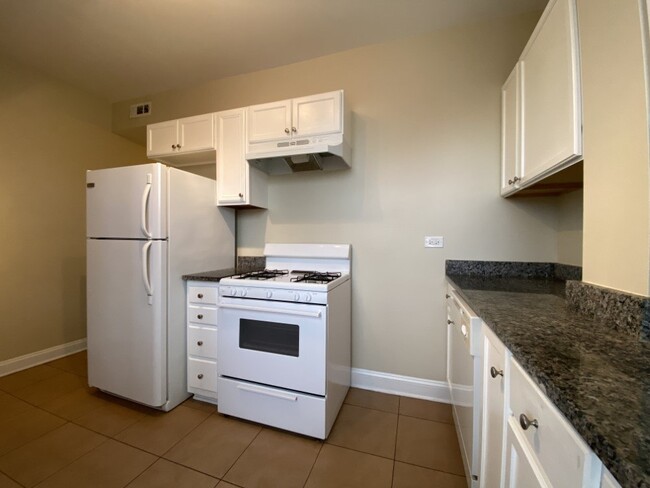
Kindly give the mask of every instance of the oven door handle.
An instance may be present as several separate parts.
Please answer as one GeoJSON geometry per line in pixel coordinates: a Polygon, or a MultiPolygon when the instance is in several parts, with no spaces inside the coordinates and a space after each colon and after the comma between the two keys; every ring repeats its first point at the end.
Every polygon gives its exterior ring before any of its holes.
{"type": "Polygon", "coordinates": [[[278,309],[262,307],[239,305],[224,304],[220,304],[219,308],[238,310],[259,312],[266,313],[274,313],[288,315],[307,317],[314,318],[320,318],[323,313],[320,311],[311,312],[305,311],[301,311],[285,309],[278,309]]]}
{"type": "Polygon", "coordinates": [[[281,399],[291,401],[297,401],[298,396],[287,393],[274,391],[263,388],[256,387],[251,385],[237,385],[237,389],[251,393],[255,393],[263,395],[281,399]]]}

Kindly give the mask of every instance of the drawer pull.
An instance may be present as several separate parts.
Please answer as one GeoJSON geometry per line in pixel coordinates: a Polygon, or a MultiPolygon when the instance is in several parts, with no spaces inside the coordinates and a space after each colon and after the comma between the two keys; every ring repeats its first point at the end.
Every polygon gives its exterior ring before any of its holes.
{"type": "Polygon", "coordinates": [[[203,374],[198,374],[197,377],[198,379],[202,379],[203,378],[203,374]]]}
{"type": "Polygon", "coordinates": [[[449,319],[447,319],[447,324],[452,325],[454,324],[454,321],[449,319]]]}
{"type": "Polygon", "coordinates": [[[196,296],[200,299],[201,299],[205,296],[201,293],[200,293],[196,296]]]}
{"type": "Polygon", "coordinates": [[[198,346],[202,346],[203,345],[203,341],[198,341],[197,344],[198,346]]]}
{"type": "Polygon", "coordinates": [[[199,320],[203,319],[203,314],[198,314],[197,317],[199,320]]]}
{"type": "Polygon", "coordinates": [[[497,370],[493,365],[490,370],[490,375],[491,373],[492,378],[496,378],[498,376],[503,376],[503,370],[497,370]]]}
{"type": "Polygon", "coordinates": [[[451,297],[449,294],[445,294],[445,298],[448,299],[451,297]]]}
{"type": "Polygon", "coordinates": [[[523,430],[528,430],[530,426],[532,426],[536,428],[540,427],[539,426],[537,419],[530,420],[526,415],[522,413],[519,418],[519,421],[521,426],[523,430]]]}

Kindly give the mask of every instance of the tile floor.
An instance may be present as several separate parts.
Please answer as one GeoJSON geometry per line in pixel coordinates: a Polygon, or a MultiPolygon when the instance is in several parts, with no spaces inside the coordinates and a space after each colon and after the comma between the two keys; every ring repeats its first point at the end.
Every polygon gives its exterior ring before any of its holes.
{"type": "Polygon", "coordinates": [[[0,378],[0,488],[29,487],[125,487],[134,488],[153,487],[234,488],[271,487],[340,488],[344,487],[401,488],[411,487],[466,488],[466,482],[449,405],[355,389],[351,389],[328,439],[324,442],[220,415],[215,406],[190,399],[169,413],[162,413],[109,396],[86,386],[86,354],[80,353],[0,378]]]}

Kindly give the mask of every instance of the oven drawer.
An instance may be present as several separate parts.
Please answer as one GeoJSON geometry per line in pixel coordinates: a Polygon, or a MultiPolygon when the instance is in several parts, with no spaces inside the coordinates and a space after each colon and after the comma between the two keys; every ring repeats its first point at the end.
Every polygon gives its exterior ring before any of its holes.
{"type": "Polygon", "coordinates": [[[212,361],[190,358],[188,360],[188,387],[193,388],[217,392],[217,365],[216,361],[212,361]]]}
{"type": "Polygon", "coordinates": [[[329,432],[326,432],[326,402],[324,398],[301,394],[296,392],[263,386],[256,384],[219,377],[218,382],[219,394],[218,411],[223,414],[230,415],[317,438],[324,439],[329,432]]]}
{"type": "Polygon", "coordinates": [[[206,328],[190,325],[188,328],[188,354],[193,355],[207,357],[217,359],[217,329],[213,328],[206,328]]]}
{"type": "Polygon", "coordinates": [[[560,412],[541,391],[515,360],[511,358],[510,381],[510,406],[519,433],[528,445],[553,486],[583,487],[588,485],[592,478],[598,461],[593,453],[560,412]],[[530,422],[537,421],[537,427],[530,425],[525,430],[526,418],[530,422]]]}
{"type": "Polygon", "coordinates": [[[189,286],[187,292],[188,302],[196,304],[216,305],[218,298],[218,287],[194,286],[189,286]]]}
{"type": "Polygon", "coordinates": [[[203,307],[189,306],[187,309],[188,317],[188,321],[192,323],[199,324],[217,325],[217,308],[207,308],[203,307]]]}

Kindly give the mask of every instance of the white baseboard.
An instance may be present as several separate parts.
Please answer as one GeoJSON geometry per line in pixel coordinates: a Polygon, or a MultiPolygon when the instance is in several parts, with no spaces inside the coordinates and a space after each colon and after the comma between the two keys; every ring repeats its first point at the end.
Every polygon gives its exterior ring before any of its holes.
{"type": "Polygon", "coordinates": [[[0,377],[42,364],[53,360],[79,352],[85,350],[87,346],[86,338],[56,346],[29,354],[14,358],[0,362],[0,377]]]}
{"type": "Polygon", "coordinates": [[[449,388],[446,382],[392,374],[356,368],[352,368],[351,375],[351,386],[353,387],[391,394],[424,399],[445,403],[451,403],[449,388]]]}

